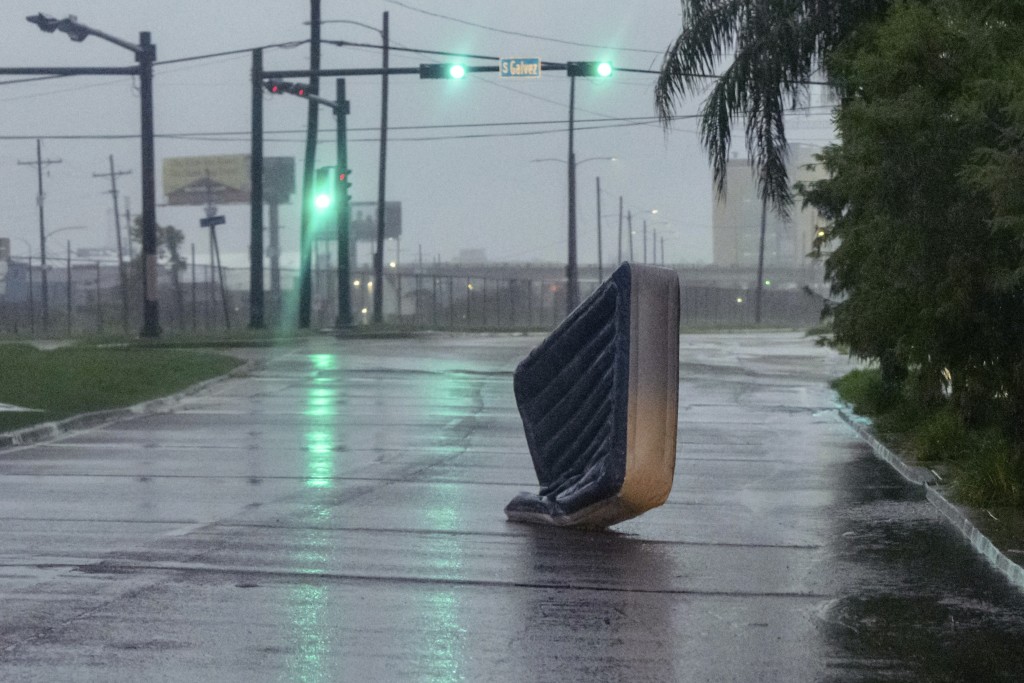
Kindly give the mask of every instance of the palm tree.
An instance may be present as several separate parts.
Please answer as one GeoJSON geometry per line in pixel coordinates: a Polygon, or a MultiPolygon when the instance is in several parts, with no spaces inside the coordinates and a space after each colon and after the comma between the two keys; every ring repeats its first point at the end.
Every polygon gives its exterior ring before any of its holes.
{"type": "Polygon", "coordinates": [[[735,52],[732,61],[716,79],[700,110],[700,135],[711,161],[717,193],[724,193],[732,123],[745,120],[746,145],[757,175],[761,198],[785,216],[793,202],[786,169],[787,147],[784,120],[785,109],[796,107],[810,84],[817,82],[838,87],[821,76],[829,57],[848,39],[855,28],[884,13],[893,0],[682,0],[683,31],[667,50],[655,90],[656,108],[665,126],[672,120],[678,101],[705,90],[708,77],[728,53],[735,52]]]}

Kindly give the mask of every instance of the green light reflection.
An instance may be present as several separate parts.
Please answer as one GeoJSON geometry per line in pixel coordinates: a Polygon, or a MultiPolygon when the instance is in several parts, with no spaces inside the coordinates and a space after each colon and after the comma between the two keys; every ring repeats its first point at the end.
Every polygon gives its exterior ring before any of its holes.
{"type": "Polygon", "coordinates": [[[314,387],[308,390],[306,405],[305,415],[312,417],[326,417],[338,415],[337,404],[338,392],[335,388],[321,387],[314,387]]]}
{"type": "MultiPolygon", "coordinates": [[[[425,594],[422,608],[425,639],[422,652],[424,671],[424,680],[445,683],[466,680],[465,661],[467,654],[467,630],[463,625],[460,596],[453,590],[442,590],[425,594]]],[[[461,538],[456,532],[462,528],[461,500],[466,490],[458,484],[431,484],[431,494],[425,505],[424,514],[428,529],[434,533],[429,554],[431,567],[438,579],[462,579],[464,551],[461,538]]]]}
{"type": "Polygon", "coordinates": [[[428,615],[428,626],[426,631],[429,639],[426,644],[427,650],[425,654],[428,659],[423,680],[438,683],[452,683],[466,680],[465,661],[467,629],[460,625],[460,601],[456,592],[448,590],[431,593],[426,596],[424,606],[428,615]]]}
{"type": "MultiPolygon", "coordinates": [[[[323,529],[330,525],[334,510],[328,499],[323,498],[335,485],[337,442],[339,431],[339,389],[342,380],[337,371],[325,376],[319,373],[339,370],[338,357],[332,354],[310,354],[309,360],[313,370],[312,385],[307,392],[304,414],[308,421],[304,442],[306,461],[304,482],[312,497],[306,502],[296,542],[298,549],[293,556],[293,563],[298,572],[315,576],[326,571],[332,564],[332,541],[323,529]]],[[[306,683],[339,680],[339,663],[329,624],[333,601],[328,588],[312,584],[304,584],[293,587],[288,596],[292,650],[282,679],[306,683]]]]}

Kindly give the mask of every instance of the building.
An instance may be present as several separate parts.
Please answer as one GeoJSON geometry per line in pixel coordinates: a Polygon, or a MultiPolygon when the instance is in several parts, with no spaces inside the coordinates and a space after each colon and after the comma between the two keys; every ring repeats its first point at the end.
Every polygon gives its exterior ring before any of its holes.
{"type": "MultiPolygon", "coordinates": [[[[713,239],[713,261],[716,266],[735,267],[757,266],[760,243],[761,204],[752,170],[747,159],[733,158],[727,164],[726,194],[716,200],[712,217],[713,239]]],[[[769,210],[766,223],[764,260],[766,268],[811,269],[815,267],[814,260],[808,257],[818,227],[822,222],[817,211],[811,207],[802,208],[798,197],[789,218],[784,220],[769,210]]],[[[814,181],[825,177],[824,172],[814,159],[820,148],[808,145],[795,144],[790,147],[788,170],[791,183],[814,181]]]]}

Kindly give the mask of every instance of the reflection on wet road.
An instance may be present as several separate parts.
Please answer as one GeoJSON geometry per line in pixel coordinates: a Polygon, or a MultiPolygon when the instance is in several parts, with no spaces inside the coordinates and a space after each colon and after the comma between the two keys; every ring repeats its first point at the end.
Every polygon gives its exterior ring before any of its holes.
{"type": "Polygon", "coordinates": [[[679,449],[675,487],[666,505],[605,534],[511,525],[501,512],[507,500],[536,484],[511,391],[511,370],[539,337],[440,336],[409,340],[317,340],[284,350],[244,351],[261,362],[249,376],[219,383],[166,414],[140,416],[43,444],[0,452],[0,680],[481,681],[727,681],[1021,680],[1024,669],[1024,599],[950,531],[921,493],[892,474],[836,417],[826,380],[845,371],[847,362],[794,333],[691,335],[683,338],[679,449]]]}

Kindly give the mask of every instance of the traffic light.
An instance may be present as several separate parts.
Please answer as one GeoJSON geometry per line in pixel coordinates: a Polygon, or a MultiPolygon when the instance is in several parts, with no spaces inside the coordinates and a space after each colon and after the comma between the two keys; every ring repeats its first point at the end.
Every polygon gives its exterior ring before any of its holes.
{"type": "Polygon", "coordinates": [[[351,185],[349,178],[351,174],[351,169],[343,169],[337,172],[337,179],[338,187],[337,196],[341,198],[342,201],[347,201],[349,198],[348,192],[351,185]]]}
{"type": "Polygon", "coordinates": [[[568,76],[593,77],[606,78],[611,76],[614,70],[611,62],[566,62],[566,72],[568,76]]]}
{"type": "Polygon", "coordinates": [[[308,85],[272,79],[264,80],[264,87],[270,92],[274,94],[280,94],[287,93],[302,97],[307,96],[310,92],[308,85]]]}
{"type": "Polygon", "coordinates": [[[460,79],[464,78],[467,72],[466,68],[462,64],[454,63],[440,63],[438,64],[420,64],[419,69],[419,74],[421,79],[460,79]]]}
{"type": "Polygon", "coordinates": [[[346,206],[349,199],[349,195],[351,170],[347,169],[337,170],[336,166],[327,166],[316,169],[312,197],[312,215],[316,231],[332,231],[338,224],[339,212],[346,206]]]}
{"type": "Polygon", "coordinates": [[[335,167],[330,166],[317,169],[315,174],[313,198],[313,205],[318,216],[325,216],[330,212],[336,211],[336,194],[337,184],[335,180],[335,167]]]}

